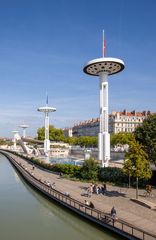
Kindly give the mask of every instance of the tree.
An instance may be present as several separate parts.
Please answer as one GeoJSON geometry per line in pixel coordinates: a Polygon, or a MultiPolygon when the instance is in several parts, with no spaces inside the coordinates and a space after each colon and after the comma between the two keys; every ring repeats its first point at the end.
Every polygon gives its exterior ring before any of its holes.
{"type": "Polygon", "coordinates": [[[139,144],[134,137],[133,141],[130,141],[129,144],[129,150],[127,154],[126,152],[125,158],[123,170],[128,176],[132,176],[136,178],[136,200],[138,197],[138,180],[141,179],[147,179],[151,178],[152,174],[151,167],[150,169],[150,164],[148,160],[148,156],[147,155],[143,149],[142,145],[139,144]]]}
{"type": "Polygon", "coordinates": [[[136,140],[144,146],[145,151],[147,154],[149,158],[149,161],[154,163],[156,166],[156,114],[152,114],[154,115],[151,115],[143,121],[143,124],[137,128],[136,129],[134,133],[136,140]]]}
{"type": "Polygon", "coordinates": [[[98,145],[98,138],[94,136],[81,136],[79,137],[70,137],[66,138],[68,137],[64,138],[64,140],[65,142],[70,144],[73,145],[80,145],[82,147],[97,147],[98,145]]]}
{"type": "MultiPolygon", "coordinates": [[[[98,138],[94,136],[89,136],[71,137],[65,137],[62,129],[58,129],[51,125],[49,127],[49,139],[52,141],[62,141],[70,144],[71,145],[80,145],[82,147],[97,147],[98,145],[98,138]]],[[[40,140],[44,140],[45,138],[45,127],[41,127],[43,128],[39,128],[37,132],[38,135],[37,139],[40,140]]]]}
{"type": "Polygon", "coordinates": [[[77,140],[77,145],[79,145],[83,147],[97,147],[98,143],[97,137],[89,136],[80,136],[82,137],[78,137],[77,140]]]}
{"type": "MultiPolygon", "coordinates": [[[[49,127],[49,139],[52,141],[63,141],[64,139],[64,134],[62,129],[58,129],[51,125],[49,127]]],[[[41,127],[43,128],[39,128],[37,132],[38,136],[38,140],[44,140],[45,138],[45,127],[41,127]]]]}
{"type": "Polygon", "coordinates": [[[98,176],[98,172],[99,168],[97,162],[92,158],[89,159],[84,161],[83,166],[82,164],[81,174],[82,178],[90,180],[95,180],[93,181],[97,180],[98,176]]]}
{"type": "Polygon", "coordinates": [[[64,133],[62,129],[58,129],[52,126],[50,126],[49,129],[49,137],[51,141],[64,141],[64,133]]]}
{"type": "Polygon", "coordinates": [[[40,140],[44,140],[45,138],[45,129],[43,126],[41,129],[40,127],[37,131],[37,135],[38,135],[37,139],[40,140]]]}
{"type": "Polygon", "coordinates": [[[3,139],[2,139],[0,139],[0,145],[5,145],[9,143],[5,140],[3,139]]]}
{"type": "Polygon", "coordinates": [[[65,143],[69,143],[71,145],[76,145],[77,138],[75,137],[65,137],[64,140],[65,143]]]}
{"type": "Polygon", "coordinates": [[[128,175],[129,181],[128,179],[129,187],[130,189],[131,183],[131,179],[133,166],[132,165],[132,161],[128,159],[125,159],[124,164],[123,172],[127,175],[128,175]]]}
{"type": "Polygon", "coordinates": [[[118,132],[120,133],[112,134],[111,135],[110,141],[112,146],[114,146],[118,144],[125,145],[125,144],[129,144],[129,141],[131,141],[133,137],[133,134],[132,133],[118,132]]]}

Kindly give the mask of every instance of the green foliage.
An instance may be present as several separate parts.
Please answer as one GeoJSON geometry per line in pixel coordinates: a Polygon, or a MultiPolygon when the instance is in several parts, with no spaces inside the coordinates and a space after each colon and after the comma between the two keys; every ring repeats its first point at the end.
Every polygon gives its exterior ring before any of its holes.
{"type": "Polygon", "coordinates": [[[124,164],[123,172],[127,175],[131,177],[133,175],[132,172],[133,166],[132,165],[132,161],[128,159],[125,159],[124,164]]]}
{"type": "Polygon", "coordinates": [[[133,137],[133,134],[132,133],[118,132],[120,133],[112,134],[111,133],[110,139],[111,145],[114,146],[118,144],[124,145],[125,144],[129,144],[129,141],[131,141],[133,137]]]}
{"type": "Polygon", "coordinates": [[[65,143],[69,143],[71,145],[76,145],[77,138],[75,137],[65,137],[64,140],[65,143]]]}
{"type": "Polygon", "coordinates": [[[128,154],[127,152],[125,157],[126,157],[124,165],[124,170],[125,172],[129,171],[132,176],[140,178],[149,179],[151,176],[151,171],[149,162],[147,158],[147,155],[143,149],[142,145],[140,145],[135,139],[131,142],[130,142],[128,154]]]}
{"type": "Polygon", "coordinates": [[[147,179],[151,178],[151,171],[150,164],[148,160],[147,155],[143,149],[142,145],[139,144],[134,137],[133,141],[129,142],[129,150],[127,154],[126,152],[125,158],[124,165],[123,169],[126,174],[141,179],[147,179]]]}
{"type": "Polygon", "coordinates": [[[142,145],[139,144],[134,137],[133,141],[129,142],[129,150],[127,154],[126,152],[125,158],[123,170],[127,175],[132,176],[136,178],[136,200],[138,197],[138,180],[141,179],[147,179],[151,178],[152,174],[151,167],[150,169],[150,164],[148,160],[147,155],[143,149],[142,145]]]}
{"type": "Polygon", "coordinates": [[[136,129],[134,133],[135,137],[138,142],[144,146],[145,151],[147,154],[150,162],[153,162],[156,166],[156,114],[152,114],[154,115],[151,115],[143,121],[143,124],[137,128],[136,129]]]}
{"type": "Polygon", "coordinates": [[[128,181],[127,177],[122,170],[122,169],[114,167],[109,167],[105,168],[100,168],[99,173],[99,180],[105,182],[109,182],[119,184],[123,183],[127,183],[128,181]]]}
{"type": "Polygon", "coordinates": [[[36,164],[44,168],[53,172],[55,172],[60,173],[60,172],[64,174],[67,174],[74,177],[80,177],[80,172],[81,168],[80,166],[65,164],[54,164],[46,163],[42,160],[37,159],[33,158],[30,158],[32,159],[28,159],[35,164],[36,164]]]}
{"type": "Polygon", "coordinates": [[[83,179],[91,180],[95,180],[95,182],[98,178],[98,172],[99,168],[97,163],[94,159],[90,158],[90,159],[84,161],[81,171],[81,175],[83,179]]]}
{"type": "MultiPolygon", "coordinates": [[[[93,136],[89,136],[73,137],[65,137],[62,129],[58,129],[51,125],[49,127],[49,139],[52,141],[62,141],[71,145],[80,145],[82,147],[97,147],[98,145],[98,138],[93,136]]],[[[37,140],[44,140],[45,138],[45,128],[43,127],[41,128],[39,128],[37,132],[38,136],[37,140]]]]}
{"type": "MultiPolygon", "coordinates": [[[[14,152],[7,150],[7,152],[9,152],[14,153],[14,154],[23,158],[31,163],[39,166],[45,169],[52,171],[52,172],[61,173],[68,175],[73,178],[73,177],[79,179],[96,181],[109,182],[116,184],[123,185],[128,183],[128,179],[126,173],[121,169],[113,167],[101,168],[100,168],[95,160],[91,159],[85,161],[83,166],[82,167],[73,165],[65,164],[52,164],[46,163],[42,160],[37,159],[33,157],[30,158],[16,152],[14,152]]],[[[144,185],[148,183],[142,179],[138,182],[140,186],[146,186],[144,185]]],[[[132,185],[134,185],[135,181],[136,181],[134,177],[132,177],[131,180],[132,185]]]]}
{"type": "Polygon", "coordinates": [[[1,138],[0,141],[0,145],[4,145],[8,144],[7,141],[1,138]]]}
{"type": "Polygon", "coordinates": [[[53,127],[52,125],[50,128],[49,126],[49,137],[51,141],[63,141],[64,139],[64,133],[62,129],[58,129],[53,127]]]}
{"type": "Polygon", "coordinates": [[[41,129],[40,127],[37,131],[37,135],[38,135],[37,139],[40,140],[44,140],[45,138],[45,129],[43,126],[41,129]]]}
{"type": "Polygon", "coordinates": [[[82,147],[97,147],[98,145],[98,138],[93,136],[82,136],[80,137],[73,137],[65,138],[64,140],[65,142],[70,144],[71,145],[80,145],[82,147]]]}
{"type": "MultiPolygon", "coordinates": [[[[63,141],[64,139],[64,134],[62,129],[58,129],[51,125],[49,127],[49,139],[52,141],[63,141]]],[[[39,128],[37,132],[38,136],[38,140],[44,140],[45,138],[45,128],[43,127],[41,128],[39,128]]]]}
{"type": "Polygon", "coordinates": [[[97,143],[98,145],[97,141],[97,137],[87,136],[80,136],[82,137],[78,137],[76,141],[76,145],[79,145],[83,147],[97,147],[97,143]]]}

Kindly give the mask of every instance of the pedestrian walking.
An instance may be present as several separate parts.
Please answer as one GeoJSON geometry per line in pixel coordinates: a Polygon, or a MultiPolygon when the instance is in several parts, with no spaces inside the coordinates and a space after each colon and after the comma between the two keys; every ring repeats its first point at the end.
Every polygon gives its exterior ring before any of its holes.
{"type": "Polygon", "coordinates": [[[113,219],[114,221],[116,218],[116,210],[114,206],[113,206],[111,210],[111,216],[113,219]]]}
{"type": "Polygon", "coordinates": [[[91,188],[89,187],[88,186],[87,192],[89,199],[92,195],[91,188]]]}
{"type": "Polygon", "coordinates": [[[89,207],[93,209],[94,208],[95,208],[93,203],[90,201],[89,207]]]}
{"type": "Polygon", "coordinates": [[[88,206],[89,206],[89,203],[86,199],[85,201],[85,205],[88,206]]]}

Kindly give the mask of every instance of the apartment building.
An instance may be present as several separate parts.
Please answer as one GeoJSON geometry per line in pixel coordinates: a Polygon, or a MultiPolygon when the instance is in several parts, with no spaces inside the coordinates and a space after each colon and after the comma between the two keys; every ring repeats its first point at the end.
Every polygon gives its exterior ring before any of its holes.
{"type": "Polygon", "coordinates": [[[110,133],[127,132],[134,132],[135,129],[140,125],[141,125],[145,118],[151,114],[151,112],[150,111],[136,112],[135,110],[131,112],[125,110],[122,112],[112,112],[112,113],[109,117],[109,119],[110,133]]]}
{"type": "MultiPolygon", "coordinates": [[[[129,132],[133,132],[135,129],[137,127],[142,124],[142,123],[146,117],[150,115],[151,113],[150,111],[136,112],[135,110],[131,112],[126,111],[128,110],[124,110],[121,112],[117,112],[113,111],[110,115],[109,113],[109,133],[129,132]]],[[[64,132],[65,136],[73,137],[72,136],[78,137],[81,136],[97,136],[99,132],[99,118],[94,118],[96,119],[93,119],[81,122],[80,123],[75,125],[71,128],[68,128],[64,129],[64,132]]]]}

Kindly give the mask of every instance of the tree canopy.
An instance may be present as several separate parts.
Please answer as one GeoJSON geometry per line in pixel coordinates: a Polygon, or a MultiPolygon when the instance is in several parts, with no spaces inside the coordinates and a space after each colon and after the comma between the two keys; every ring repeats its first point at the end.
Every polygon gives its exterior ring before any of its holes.
{"type": "Polygon", "coordinates": [[[98,138],[94,136],[82,136],[78,137],[68,137],[64,138],[64,142],[69,143],[71,145],[78,145],[82,147],[97,147],[98,145],[98,138]]]}
{"type": "Polygon", "coordinates": [[[125,144],[129,144],[129,141],[131,141],[133,137],[133,134],[132,133],[120,132],[119,133],[113,134],[111,134],[110,139],[111,145],[114,146],[118,144],[125,145],[125,144]]]}
{"type": "Polygon", "coordinates": [[[1,138],[0,139],[0,145],[6,145],[7,143],[7,141],[1,138]]]}
{"type": "MultiPolygon", "coordinates": [[[[64,139],[64,133],[62,129],[58,129],[51,125],[49,127],[49,139],[52,141],[63,141],[64,139]]],[[[41,127],[43,128],[39,128],[37,132],[38,136],[38,140],[44,140],[45,136],[45,127],[41,127]]]]}
{"type": "Polygon", "coordinates": [[[126,153],[125,158],[124,167],[123,169],[124,171],[132,176],[144,179],[148,179],[152,176],[151,175],[150,163],[149,163],[147,155],[143,149],[142,145],[141,145],[134,139],[133,141],[129,142],[129,151],[126,153]]]}
{"type": "Polygon", "coordinates": [[[136,129],[134,133],[136,140],[143,145],[144,149],[148,156],[150,162],[153,162],[156,166],[156,114],[152,114],[154,115],[151,115],[143,121],[143,124],[137,128],[136,129]]]}
{"type": "Polygon", "coordinates": [[[142,145],[140,145],[133,137],[133,140],[129,142],[129,151],[126,153],[125,158],[123,170],[128,176],[132,176],[136,178],[137,182],[137,186],[136,188],[137,190],[136,195],[136,199],[138,196],[138,179],[147,179],[151,178],[152,174],[151,167],[150,169],[150,164],[148,160],[148,156],[147,155],[143,149],[142,145]]]}
{"type": "Polygon", "coordinates": [[[90,180],[95,180],[95,182],[98,178],[98,172],[99,168],[97,163],[94,159],[90,158],[90,159],[84,161],[84,162],[81,169],[81,174],[82,178],[90,180]]]}
{"type": "MultiPolygon", "coordinates": [[[[97,147],[98,145],[98,138],[93,136],[89,136],[71,137],[65,137],[62,129],[55,128],[54,126],[50,125],[49,128],[49,139],[52,141],[62,141],[71,145],[80,145],[82,147],[97,147]]],[[[39,128],[37,132],[38,136],[38,140],[44,140],[45,136],[45,128],[43,127],[41,128],[39,128]]]]}

